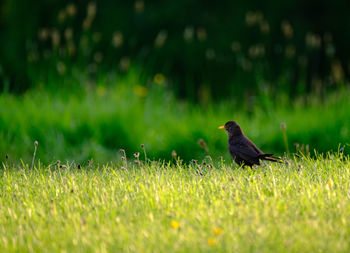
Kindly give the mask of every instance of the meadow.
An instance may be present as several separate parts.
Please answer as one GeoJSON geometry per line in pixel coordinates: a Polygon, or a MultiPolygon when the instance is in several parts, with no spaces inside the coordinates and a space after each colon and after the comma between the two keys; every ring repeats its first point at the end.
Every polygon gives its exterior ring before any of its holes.
{"type": "Polygon", "coordinates": [[[349,159],[340,153],[324,155],[317,155],[313,158],[304,156],[285,159],[284,164],[266,163],[252,170],[221,161],[213,161],[208,157],[201,162],[184,163],[180,160],[169,162],[144,161],[142,153],[137,163],[124,160],[114,164],[110,163],[102,165],[90,164],[83,167],[73,163],[45,165],[36,161],[33,167],[23,164],[14,166],[4,161],[0,174],[0,252],[200,252],[348,252],[350,248],[348,239],[350,235],[349,224],[349,179],[350,174],[349,159]]]}
{"type": "Polygon", "coordinates": [[[350,252],[349,156],[350,120],[350,59],[347,11],[344,1],[287,1],[282,5],[276,0],[267,3],[259,1],[181,1],[83,1],[3,0],[0,4],[0,252],[350,252]],[[266,163],[254,168],[242,168],[233,163],[227,149],[227,133],[217,128],[231,120],[237,121],[245,133],[262,151],[282,157],[283,163],[266,163]]]}
{"type": "Polygon", "coordinates": [[[71,92],[36,88],[19,95],[4,93],[0,95],[0,252],[299,252],[349,252],[349,181],[350,171],[347,147],[350,123],[348,113],[350,92],[346,89],[329,94],[325,100],[309,95],[308,101],[296,100],[292,104],[259,97],[253,109],[244,103],[227,100],[203,105],[177,99],[161,85],[142,88],[130,81],[113,86],[98,85],[90,90],[84,88],[71,92]],[[284,163],[266,163],[253,169],[237,167],[227,153],[227,133],[216,128],[232,118],[239,122],[247,135],[266,152],[274,152],[283,157],[284,163]]]}
{"type": "Polygon", "coordinates": [[[348,153],[348,140],[350,136],[349,98],[350,90],[344,89],[330,94],[323,100],[316,96],[309,96],[307,104],[302,100],[297,100],[290,104],[261,97],[257,99],[253,108],[234,100],[224,100],[206,105],[200,105],[177,99],[162,85],[154,85],[147,89],[137,85],[137,80],[128,80],[115,86],[106,86],[99,84],[92,90],[81,89],[70,93],[66,90],[32,89],[21,95],[14,95],[6,93],[0,94],[0,161],[4,161],[7,154],[11,163],[19,164],[21,159],[25,162],[31,161],[35,141],[39,142],[37,157],[45,164],[51,163],[57,160],[75,162],[83,164],[92,159],[97,163],[115,162],[121,159],[119,149],[125,149],[128,157],[133,157],[134,153],[142,151],[139,145],[144,144],[149,157],[153,160],[172,160],[178,157],[187,161],[193,159],[200,160],[209,154],[214,160],[222,157],[226,160],[230,159],[227,149],[227,136],[225,132],[216,128],[227,121],[234,120],[238,122],[248,137],[252,139],[263,151],[280,155],[301,151],[307,153],[337,151],[341,147],[345,147],[344,152],[348,153]]]}

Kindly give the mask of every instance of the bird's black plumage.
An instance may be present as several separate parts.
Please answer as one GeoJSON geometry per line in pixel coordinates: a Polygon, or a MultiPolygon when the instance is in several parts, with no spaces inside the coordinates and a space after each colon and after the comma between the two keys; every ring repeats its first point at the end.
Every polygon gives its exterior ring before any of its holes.
{"type": "Polygon", "coordinates": [[[237,123],[233,121],[228,121],[224,127],[219,127],[226,130],[228,134],[228,148],[231,155],[237,164],[242,165],[246,165],[251,167],[254,165],[260,165],[260,160],[265,160],[270,161],[277,162],[281,159],[277,157],[273,157],[273,154],[266,154],[259,149],[255,144],[246,137],[240,127],[237,123]]]}

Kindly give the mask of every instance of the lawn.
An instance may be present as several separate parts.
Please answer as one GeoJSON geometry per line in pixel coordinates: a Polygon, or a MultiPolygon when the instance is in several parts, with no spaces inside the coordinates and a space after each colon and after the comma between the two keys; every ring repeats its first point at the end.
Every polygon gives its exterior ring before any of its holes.
{"type": "Polygon", "coordinates": [[[91,163],[85,166],[79,166],[73,163],[44,165],[37,162],[32,170],[29,165],[14,165],[4,162],[0,174],[0,252],[7,252],[197,252],[349,252],[350,225],[350,204],[349,200],[350,184],[350,167],[349,160],[341,155],[327,155],[326,157],[306,158],[289,158],[284,164],[266,163],[252,170],[240,168],[227,162],[212,162],[208,157],[202,162],[184,164],[180,160],[174,163],[152,162],[138,164],[132,161],[101,165],[91,163]]]}
{"type": "MultiPolygon", "coordinates": [[[[250,109],[244,104],[240,104],[236,101],[225,100],[210,104],[206,107],[175,99],[172,94],[159,87],[150,88],[146,97],[139,97],[135,92],[132,81],[123,84],[113,87],[98,86],[96,90],[73,93],[63,92],[49,92],[45,90],[31,90],[23,95],[0,94],[0,162],[8,153],[10,161],[17,162],[21,159],[28,161],[32,157],[34,140],[39,142],[37,157],[45,164],[58,160],[83,163],[90,159],[103,163],[120,160],[119,149],[125,149],[129,158],[140,149],[140,144],[145,144],[149,157],[156,160],[160,159],[171,160],[173,150],[184,160],[201,159],[208,155],[216,159],[223,155],[226,160],[230,158],[227,151],[227,133],[216,128],[230,120],[235,120],[240,124],[244,132],[265,152],[283,155],[287,150],[280,124],[286,123],[286,133],[290,153],[296,151],[295,144],[308,145],[311,152],[315,149],[320,152],[337,151],[339,147],[349,144],[350,133],[349,100],[350,90],[344,90],[331,94],[323,102],[317,97],[310,96],[307,105],[297,100],[292,105],[274,104],[274,101],[257,101],[255,107],[250,109]],[[206,147],[199,145],[201,139],[205,141],[206,147]]],[[[344,152],[348,153],[347,146],[344,152]]]]}
{"type": "Polygon", "coordinates": [[[350,252],[350,48],[349,17],[350,1],[286,1],[283,5],[278,1],[224,1],[217,5],[212,1],[106,1],[56,1],[0,0],[0,252],[239,252],[326,252],[350,252]],[[250,140],[265,153],[281,158],[280,163],[264,161],[254,168],[243,168],[234,163],[228,151],[228,132],[217,128],[229,121],[236,121],[250,140]]]}

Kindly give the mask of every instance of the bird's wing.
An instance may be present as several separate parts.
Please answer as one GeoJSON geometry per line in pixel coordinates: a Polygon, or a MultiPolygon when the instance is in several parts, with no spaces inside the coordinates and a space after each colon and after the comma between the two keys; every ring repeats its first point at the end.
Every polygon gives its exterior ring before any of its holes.
{"type": "Polygon", "coordinates": [[[244,142],[239,142],[241,143],[235,143],[235,145],[230,145],[230,153],[235,155],[246,161],[248,161],[254,163],[259,163],[259,152],[253,148],[251,146],[244,142]]]}
{"type": "Polygon", "coordinates": [[[251,140],[246,137],[243,139],[243,143],[248,146],[252,149],[258,154],[256,155],[263,154],[265,153],[261,151],[251,140]]]}

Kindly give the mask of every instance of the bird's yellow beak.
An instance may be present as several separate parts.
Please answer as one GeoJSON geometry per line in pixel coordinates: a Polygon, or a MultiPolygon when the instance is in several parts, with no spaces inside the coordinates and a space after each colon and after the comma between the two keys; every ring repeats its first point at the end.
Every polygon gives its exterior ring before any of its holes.
{"type": "Polygon", "coordinates": [[[220,126],[220,127],[217,128],[219,129],[225,129],[225,127],[224,126],[220,126]]]}

